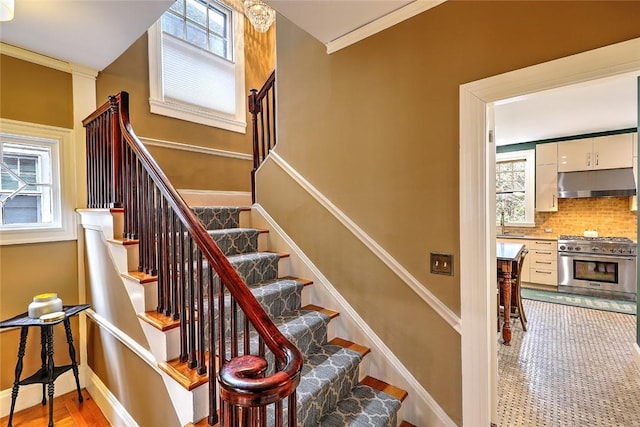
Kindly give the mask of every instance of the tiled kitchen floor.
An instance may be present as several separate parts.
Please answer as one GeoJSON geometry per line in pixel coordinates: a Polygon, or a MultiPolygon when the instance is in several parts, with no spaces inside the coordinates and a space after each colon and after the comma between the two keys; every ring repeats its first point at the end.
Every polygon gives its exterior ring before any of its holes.
{"type": "Polygon", "coordinates": [[[528,426],[571,427],[578,426],[627,427],[640,426],[640,369],[634,364],[632,350],[636,332],[636,316],[528,300],[523,300],[528,322],[528,332],[523,332],[518,320],[512,323],[513,338],[511,346],[499,345],[499,356],[498,418],[500,427],[523,427],[528,426]]]}

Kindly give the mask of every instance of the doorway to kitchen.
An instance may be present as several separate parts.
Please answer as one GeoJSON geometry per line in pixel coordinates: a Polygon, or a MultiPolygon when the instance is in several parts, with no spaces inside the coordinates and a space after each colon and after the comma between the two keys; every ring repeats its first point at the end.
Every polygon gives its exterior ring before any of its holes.
{"type": "MultiPolygon", "coordinates": [[[[497,360],[497,341],[495,337],[495,288],[489,289],[489,283],[495,283],[496,274],[495,251],[495,231],[494,190],[491,186],[495,177],[495,151],[493,142],[489,141],[487,105],[495,101],[571,84],[578,83],[640,70],[640,38],[617,44],[463,85],[460,90],[460,212],[462,355],[462,370],[463,418],[476,421],[479,426],[496,420],[497,360]],[[488,286],[477,286],[479,281],[488,286]]],[[[636,343],[635,354],[640,355],[636,343]]]]}

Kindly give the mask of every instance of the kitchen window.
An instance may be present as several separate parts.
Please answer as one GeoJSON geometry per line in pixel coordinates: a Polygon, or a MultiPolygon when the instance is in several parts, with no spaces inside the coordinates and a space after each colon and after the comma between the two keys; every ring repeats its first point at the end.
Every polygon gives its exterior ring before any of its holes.
{"type": "Polygon", "coordinates": [[[242,133],[246,133],[246,124],[244,60],[244,16],[225,4],[212,0],[177,0],[148,31],[149,42],[150,110],[154,113],[242,133]]]}
{"type": "Polygon", "coordinates": [[[0,204],[0,245],[75,239],[75,205],[73,185],[74,180],[72,131],[70,130],[4,119],[0,119],[0,204]],[[68,166],[63,170],[63,164],[68,166]]]}
{"type": "Polygon", "coordinates": [[[496,217],[499,222],[503,216],[505,226],[535,226],[535,220],[535,150],[525,150],[496,154],[496,217]]]}

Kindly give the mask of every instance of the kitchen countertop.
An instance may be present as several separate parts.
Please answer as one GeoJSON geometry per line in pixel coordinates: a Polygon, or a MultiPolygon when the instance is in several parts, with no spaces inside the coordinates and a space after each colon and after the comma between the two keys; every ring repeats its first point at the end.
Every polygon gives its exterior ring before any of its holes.
{"type": "Polygon", "coordinates": [[[501,239],[512,239],[535,240],[553,240],[553,241],[557,240],[557,235],[548,233],[542,234],[518,234],[514,233],[512,234],[497,235],[496,238],[501,239]]]}

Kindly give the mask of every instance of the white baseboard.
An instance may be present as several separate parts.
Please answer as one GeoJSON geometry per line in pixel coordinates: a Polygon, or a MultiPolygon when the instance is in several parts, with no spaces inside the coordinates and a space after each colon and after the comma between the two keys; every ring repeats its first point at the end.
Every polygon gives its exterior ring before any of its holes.
{"type": "Polygon", "coordinates": [[[455,427],[456,425],[435,400],[377,335],[296,244],[259,204],[254,204],[252,213],[257,214],[251,219],[265,222],[270,231],[270,245],[279,246],[274,248],[270,246],[270,250],[286,251],[290,253],[292,274],[301,275],[305,278],[313,280],[313,291],[321,299],[312,303],[325,304],[330,299],[331,309],[340,312],[340,316],[332,321],[342,322],[342,326],[336,326],[337,330],[348,335],[342,337],[357,342],[370,348],[372,352],[366,357],[372,359],[369,364],[371,375],[401,388],[408,392],[408,398],[402,406],[402,413],[403,419],[416,425],[428,425],[434,427],[455,427]]]}
{"type": "MultiPolygon", "coordinates": [[[[41,404],[42,398],[42,393],[43,389],[41,384],[32,384],[30,385],[20,386],[17,397],[14,412],[29,408],[41,404]]],[[[76,389],[75,379],[72,371],[68,371],[57,378],[54,383],[54,397],[65,394],[76,389]]],[[[0,390],[0,418],[9,415],[11,403],[11,395],[12,389],[0,390]]],[[[24,372],[22,377],[25,377],[24,372]]]]}
{"type": "Polygon", "coordinates": [[[86,388],[89,393],[100,409],[112,426],[117,427],[138,427],[137,423],[124,407],[100,379],[91,369],[86,368],[86,388]]]}

